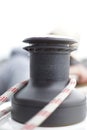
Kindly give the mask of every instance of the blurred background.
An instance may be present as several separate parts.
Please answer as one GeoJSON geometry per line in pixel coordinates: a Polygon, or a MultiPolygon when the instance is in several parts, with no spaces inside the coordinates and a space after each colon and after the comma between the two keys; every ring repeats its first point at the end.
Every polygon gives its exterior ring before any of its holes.
{"type": "Polygon", "coordinates": [[[78,51],[76,51],[76,57],[81,58],[79,59],[86,58],[87,58],[87,46],[86,48],[87,40],[87,15],[86,16],[87,8],[87,4],[86,0],[0,0],[0,60],[1,60],[8,57],[12,49],[16,47],[23,47],[26,45],[21,41],[24,39],[30,36],[40,35],[44,35],[47,34],[53,30],[55,30],[59,28],[63,28],[63,29],[68,31],[70,33],[68,34],[76,33],[77,40],[78,38],[79,40],[79,44],[78,51]]]}

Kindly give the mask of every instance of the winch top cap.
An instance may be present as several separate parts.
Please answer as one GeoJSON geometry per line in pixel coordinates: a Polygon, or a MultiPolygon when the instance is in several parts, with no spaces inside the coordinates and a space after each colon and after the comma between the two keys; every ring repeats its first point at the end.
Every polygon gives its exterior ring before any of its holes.
{"type": "Polygon", "coordinates": [[[43,37],[32,37],[24,39],[23,42],[32,44],[35,43],[33,44],[38,43],[42,43],[42,44],[46,43],[53,44],[53,43],[56,44],[58,43],[59,45],[59,43],[64,44],[71,44],[69,45],[74,44],[78,43],[77,42],[77,41],[71,38],[69,38],[65,36],[57,37],[59,36],[45,36],[43,37]]]}

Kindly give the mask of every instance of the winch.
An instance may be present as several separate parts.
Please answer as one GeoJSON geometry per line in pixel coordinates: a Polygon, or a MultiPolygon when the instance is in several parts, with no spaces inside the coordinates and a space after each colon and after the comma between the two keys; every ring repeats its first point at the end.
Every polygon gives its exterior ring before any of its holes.
{"type": "MultiPolygon", "coordinates": [[[[11,122],[13,122],[13,124],[18,125],[17,129],[18,128],[30,119],[37,113],[46,105],[57,95],[67,86],[70,81],[69,75],[70,59],[70,53],[78,48],[76,46],[76,41],[70,38],[64,37],[53,37],[48,36],[44,37],[31,37],[24,40],[23,42],[29,43],[29,46],[23,48],[30,52],[30,77],[29,82],[24,88],[20,90],[15,94],[13,95],[11,103],[12,104],[11,119],[12,117],[11,122]]],[[[74,89],[71,93],[57,109],[38,127],[41,127],[36,129],[45,130],[55,129],[69,128],[81,123],[85,120],[86,114],[86,99],[84,95],[81,93],[77,91],[79,90],[74,89]]],[[[13,129],[14,128],[10,129],[13,130],[13,129]]]]}

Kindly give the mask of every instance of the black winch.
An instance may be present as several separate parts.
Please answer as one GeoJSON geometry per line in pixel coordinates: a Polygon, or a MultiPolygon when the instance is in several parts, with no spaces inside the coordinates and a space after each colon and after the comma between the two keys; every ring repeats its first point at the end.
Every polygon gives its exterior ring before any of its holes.
{"type": "MultiPolygon", "coordinates": [[[[25,47],[26,50],[30,52],[30,77],[28,85],[23,89],[15,94],[12,99],[12,109],[13,107],[11,114],[13,119],[17,121],[17,122],[24,123],[32,117],[39,111],[54,98],[57,94],[61,92],[64,87],[68,84],[69,80],[69,76],[70,58],[70,52],[76,49],[77,47],[73,44],[77,42],[76,41],[72,39],[68,38],[48,37],[30,37],[32,38],[25,39],[24,42],[29,43],[31,44],[27,47],[25,47]]],[[[69,96],[60,106],[41,126],[48,127],[54,127],[70,125],[81,122],[86,116],[86,100],[84,95],[80,93],[75,89],[72,92],[69,96]]]]}

